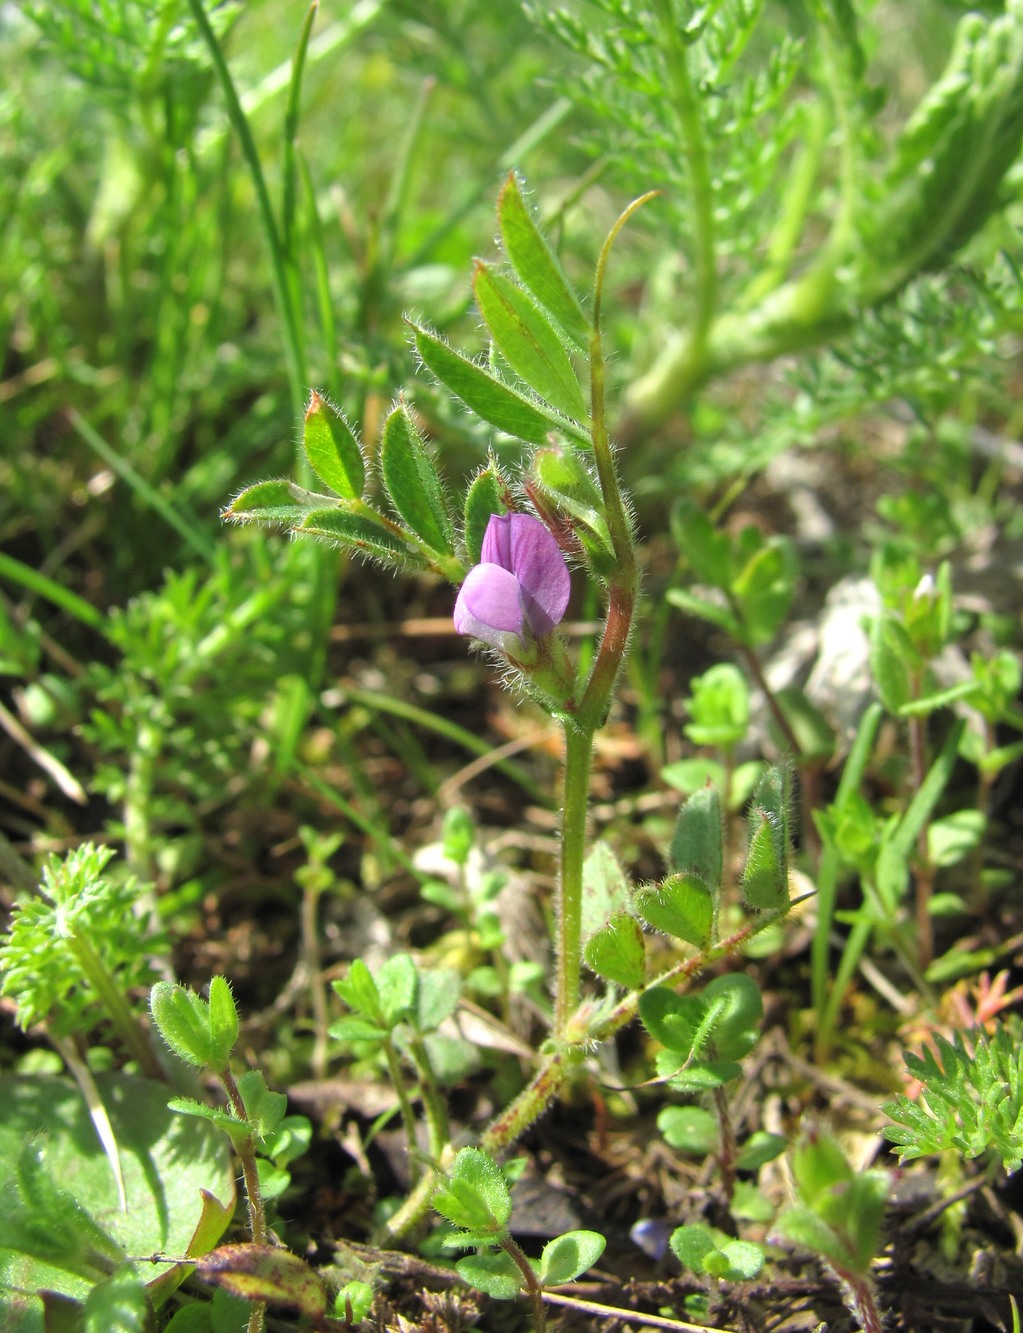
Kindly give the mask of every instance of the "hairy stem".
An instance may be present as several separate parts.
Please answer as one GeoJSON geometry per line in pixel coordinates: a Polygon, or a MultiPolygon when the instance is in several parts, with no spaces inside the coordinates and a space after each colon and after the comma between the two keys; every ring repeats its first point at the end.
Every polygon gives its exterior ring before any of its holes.
{"type": "MultiPolygon", "coordinates": [[[[250,1232],[254,1244],[264,1246],[268,1244],[268,1234],[264,1202],[259,1181],[254,1140],[251,1132],[236,1150],[242,1167],[250,1232]]],[[[225,1090],[235,1119],[245,1122],[248,1118],[241,1092],[229,1068],[217,1070],[217,1075],[225,1090]]],[[[266,1302],[254,1301],[251,1307],[248,1324],[248,1333],[261,1333],[265,1326],[266,1302]]]]}
{"type": "Polygon", "coordinates": [[[583,868],[586,850],[586,828],[593,735],[591,730],[579,731],[571,720],[565,723],[565,758],[561,858],[557,910],[557,964],[556,968],[554,1034],[559,1043],[567,1043],[570,1022],[579,1004],[580,995],[583,868]]]}
{"type": "Polygon", "coordinates": [[[719,1147],[717,1157],[722,1189],[729,1205],[731,1205],[735,1190],[736,1178],[736,1143],[729,1102],[723,1086],[714,1090],[715,1109],[717,1114],[719,1133],[719,1147]]]}
{"type": "Polygon", "coordinates": [[[849,1308],[863,1333],[884,1333],[883,1320],[877,1306],[875,1291],[869,1277],[862,1274],[856,1274],[835,1265],[834,1270],[840,1281],[849,1308]]]}
{"type": "Polygon", "coordinates": [[[560,1093],[572,1064],[567,1052],[557,1052],[547,1058],[530,1083],[492,1122],[481,1138],[481,1148],[495,1156],[506,1150],[537,1120],[560,1093]]]}
{"type": "Polygon", "coordinates": [[[507,1236],[500,1246],[512,1259],[520,1270],[532,1306],[535,1333],[546,1333],[546,1317],[542,1289],[535,1272],[527,1257],[513,1237],[507,1236]]]}

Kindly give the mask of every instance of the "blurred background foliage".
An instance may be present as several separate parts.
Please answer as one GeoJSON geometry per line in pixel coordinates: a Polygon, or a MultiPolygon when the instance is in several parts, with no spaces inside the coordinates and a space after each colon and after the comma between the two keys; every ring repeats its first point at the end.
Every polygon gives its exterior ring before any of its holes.
{"type": "MultiPolygon", "coordinates": [[[[469,0],[358,0],[313,11],[300,82],[292,76],[303,13],[279,0],[199,7],[190,0],[67,0],[0,7],[0,338],[0,661],[5,689],[5,833],[25,849],[103,830],[126,838],[129,869],[196,904],[206,889],[270,873],[259,847],[296,846],[295,827],[311,808],[355,833],[351,873],[369,883],[406,862],[391,835],[430,816],[417,801],[437,793],[445,770],[478,755],[485,723],[474,689],[482,674],[436,627],[451,611],[445,589],[392,580],[326,551],[220,527],[219,510],[246,483],[296,473],[298,417],[312,385],[338,400],[371,442],[399,390],[414,404],[456,485],[484,460],[488,435],[414,368],[403,314],[422,315],[461,346],[484,351],[468,288],[472,256],[493,253],[495,193],[509,169],[520,171],[570,273],[585,290],[605,230],[631,197],[654,187],[663,193],[631,223],[614,255],[607,333],[624,473],[646,549],[648,602],[626,698],[654,760],[678,758],[682,686],[721,649],[680,622],[664,593],[689,576],[671,517],[683,495],[730,524],[749,517],[796,538],[799,611],[813,618],[830,586],[868,568],[871,547],[976,561],[991,641],[1012,640],[1016,596],[983,583],[993,543],[1008,561],[1021,535],[1010,478],[1018,475],[1020,286],[1019,73],[1009,38],[995,63],[1000,155],[964,206],[958,233],[923,247],[916,267],[870,265],[881,222],[936,214],[892,144],[948,66],[964,4],[746,0],[697,6],[677,0],[576,0],[562,7],[469,0]],[[757,313],[832,262],[834,272],[810,323],[757,321],[757,313]],[[653,413],[642,407],[642,386],[695,328],[703,361],[684,363],[653,413]],[[400,629],[425,618],[433,638],[400,629]]],[[[941,167],[948,116],[921,145],[941,167]]]]}

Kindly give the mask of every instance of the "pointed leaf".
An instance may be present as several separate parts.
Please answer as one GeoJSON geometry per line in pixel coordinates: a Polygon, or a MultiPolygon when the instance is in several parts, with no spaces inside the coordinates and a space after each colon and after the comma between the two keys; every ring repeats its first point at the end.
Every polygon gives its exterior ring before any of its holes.
{"type": "Polygon", "coordinates": [[[523,284],[552,315],[580,347],[587,348],[591,330],[589,321],[551,249],[536,224],[523,198],[515,174],[511,173],[501,191],[498,201],[498,216],[502,240],[506,254],[523,284]]]}
{"type": "Polygon", "coordinates": [[[417,350],[422,360],[434,376],[484,421],[507,434],[532,444],[545,444],[551,431],[567,434],[585,444],[589,443],[589,435],[573,422],[552,410],[542,408],[483,368],[454,350],[440,338],[423,328],[413,325],[417,350]]]}
{"type": "Polygon", "coordinates": [[[365,481],[365,465],[360,445],[341,411],[325,397],[313,390],[304,420],[303,445],[311,467],[320,479],[339,495],[349,499],[360,499],[365,481]]]}
{"type": "Polygon", "coordinates": [[[777,832],[771,816],[761,808],[755,806],[749,817],[749,845],[742,880],[743,895],[748,907],[763,910],[781,907],[789,901],[783,861],[779,858],[777,832]]]}
{"type": "Polygon", "coordinates": [[[404,564],[421,562],[421,557],[380,519],[372,519],[365,514],[357,514],[339,505],[335,508],[315,510],[306,514],[296,531],[330,539],[338,546],[355,548],[357,552],[367,557],[380,559],[391,564],[397,563],[404,564]]]}
{"type": "Polygon", "coordinates": [[[536,491],[551,502],[561,521],[568,518],[598,575],[606,578],[612,575],[617,565],[610,533],[605,519],[602,496],[596,483],[580,454],[573,450],[554,446],[537,450],[532,461],[527,488],[538,504],[536,491]]]}
{"type": "Polygon", "coordinates": [[[458,1154],[447,1179],[433,1196],[433,1207],[460,1229],[479,1235],[497,1236],[503,1233],[511,1214],[511,1196],[501,1170],[489,1155],[480,1149],[464,1148],[458,1154]]]}
{"type": "Polygon", "coordinates": [[[587,409],[578,377],[558,334],[532,299],[516,285],[478,260],[474,276],[473,287],[479,309],[498,351],[527,386],[568,417],[581,422],[587,419],[587,409]]]}
{"type": "Polygon", "coordinates": [[[382,1029],[386,1027],[379,991],[372,975],[364,962],[357,958],[350,965],[348,976],[333,983],[333,989],[346,1004],[359,1015],[382,1029]]]}
{"type": "Polygon", "coordinates": [[[390,1028],[410,1017],[415,1008],[418,985],[418,974],[413,959],[407,954],[396,954],[385,961],[375,975],[375,980],[385,1025],[390,1028]]]}
{"type": "Polygon", "coordinates": [[[741,642],[744,636],[744,628],[736,616],[718,601],[712,601],[706,596],[696,594],[680,588],[670,588],[666,594],[667,602],[683,611],[715,625],[726,632],[729,637],[741,642]]]}
{"type": "Polygon", "coordinates": [[[680,875],[670,876],[658,887],[639,891],[635,898],[635,908],[644,921],[653,928],[687,942],[702,950],[712,943],[715,931],[716,911],[715,896],[709,886],[696,875],[680,875]]]}
{"type": "Polygon", "coordinates": [[[253,522],[273,523],[288,526],[297,526],[310,511],[332,504],[331,497],[308,491],[287,480],[280,479],[260,482],[243,490],[223,512],[223,519],[240,523],[253,522]]]}
{"type": "Polygon", "coordinates": [[[697,876],[713,893],[720,887],[722,872],[723,822],[720,795],[716,787],[707,786],[693,793],[680,810],[673,835],[668,860],[672,869],[697,876]]]}
{"type": "Polygon", "coordinates": [[[754,794],[754,804],[749,817],[749,848],[743,874],[743,893],[748,906],[760,910],[784,907],[789,902],[788,871],[788,825],[792,803],[790,770],[783,766],[772,766],[760,781],[754,794]]]}
{"type": "Polygon", "coordinates": [[[630,990],[639,990],[645,982],[645,951],[642,931],[637,921],[626,911],[615,916],[602,928],[594,933],[586,942],[584,953],[586,963],[597,974],[630,990]]]}
{"type": "Polygon", "coordinates": [[[227,1134],[236,1150],[242,1149],[251,1138],[252,1130],[248,1122],[239,1119],[223,1108],[212,1107],[190,1098],[175,1097],[168,1100],[167,1105],[173,1111],[209,1121],[227,1134]]]}
{"type": "Polygon", "coordinates": [[[386,489],[396,512],[410,529],[433,551],[443,555],[453,554],[453,530],[441,481],[435,463],[403,404],[392,411],[385,423],[381,448],[381,471],[386,489]]]}
{"type": "Polygon", "coordinates": [[[871,671],[882,703],[889,713],[897,715],[912,698],[911,672],[916,654],[906,635],[888,616],[884,615],[875,620],[871,636],[870,655],[871,671]]]}
{"type": "Polygon", "coordinates": [[[473,480],[467,492],[464,507],[464,534],[468,557],[473,565],[480,563],[484,536],[492,515],[508,513],[509,507],[506,497],[507,485],[498,471],[495,463],[491,461],[473,480]]]}
{"type": "Polygon", "coordinates": [[[209,1019],[211,1050],[211,1068],[221,1070],[227,1066],[230,1055],[238,1036],[239,1026],[238,1014],[229,984],[223,976],[218,974],[212,978],[209,989],[209,1019]]]}
{"type": "Polygon", "coordinates": [[[164,1040],[178,1056],[186,1062],[201,1067],[212,1067],[213,1047],[211,1038],[209,1005],[199,995],[183,986],[168,982],[157,982],[152,989],[150,997],[150,1008],[153,1020],[164,1040]]]}
{"type": "Polygon", "coordinates": [[[384,1039],[388,1034],[387,1029],[361,1017],[349,1016],[337,1020],[329,1026],[329,1035],[336,1040],[350,1042],[361,1042],[365,1041],[378,1042],[384,1039]]]}

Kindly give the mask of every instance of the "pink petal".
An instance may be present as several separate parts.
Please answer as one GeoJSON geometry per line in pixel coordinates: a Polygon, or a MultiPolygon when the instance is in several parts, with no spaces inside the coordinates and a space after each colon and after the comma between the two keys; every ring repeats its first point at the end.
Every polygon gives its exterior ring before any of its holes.
{"type": "Polygon", "coordinates": [[[521,522],[513,524],[511,538],[512,570],[522,589],[526,619],[534,635],[541,638],[564,618],[570,595],[570,575],[563,555],[553,535],[540,521],[528,515],[512,515],[521,522]]]}
{"type": "Polygon", "coordinates": [[[513,574],[497,564],[483,563],[470,570],[459,592],[454,611],[454,623],[457,632],[477,638],[501,648],[504,634],[510,633],[521,636],[524,624],[523,606],[519,585],[513,574]]]}

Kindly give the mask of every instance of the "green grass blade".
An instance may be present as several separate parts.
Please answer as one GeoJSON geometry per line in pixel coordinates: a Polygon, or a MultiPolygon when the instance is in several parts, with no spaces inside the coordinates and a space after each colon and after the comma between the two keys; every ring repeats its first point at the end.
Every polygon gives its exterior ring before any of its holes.
{"type": "Polygon", "coordinates": [[[202,530],[195,520],[183,514],[156,490],[123,458],[103,439],[91,424],[73,408],[68,415],[72,426],[89,447],[151,508],[171,527],[177,532],[188,546],[205,561],[212,563],[215,558],[216,545],[202,530]]]}

